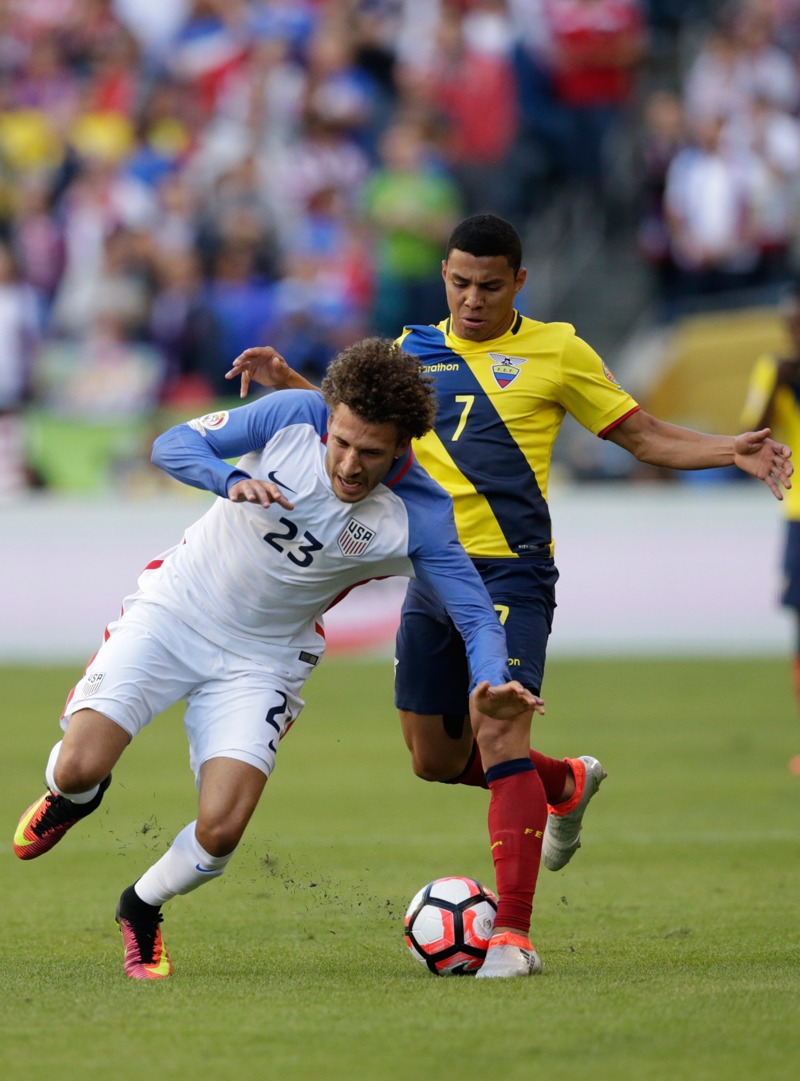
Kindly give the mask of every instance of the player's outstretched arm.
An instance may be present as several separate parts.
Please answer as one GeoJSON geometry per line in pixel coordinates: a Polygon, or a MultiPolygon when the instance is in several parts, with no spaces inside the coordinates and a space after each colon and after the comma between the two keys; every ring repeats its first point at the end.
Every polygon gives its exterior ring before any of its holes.
{"type": "Polygon", "coordinates": [[[545,712],[543,700],[531,692],[516,680],[493,686],[486,680],[476,685],[471,696],[472,704],[481,713],[500,720],[510,720],[524,712],[531,711],[541,714],[545,712]]]}
{"type": "Polygon", "coordinates": [[[770,489],[778,500],[783,500],[782,488],[791,489],[792,483],[793,465],[791,461],[791,450],[787,445],[778,443],[770,438],[770,428],[764,428],[759,431],[740,434],[734,438],[734,464],[745,472],[763,481],[770,489]]]}
{"type": "Polygon", "coordinates": [[[252,381],[267,387],[272,387],[278,390],[287,389],[318,389],[292,368],[283,357],[271,346],[249,347],[235,358],[229,371],[225,374],[225,378],[230,380],[240,377],[240,398],[246,398],[252,381]]]}
{"type": "Polygon", "coordinates": [[[790,447],[771,440],[769,428],[734,436],[712,435],[681,427],[658,419],[640,410],[630,416],[609,432],[607,438],[628,450],[641,462],[681,470],[696,470],[734,465],[766,483],[777,499],[782,500],[782,488],[790,488],[793,470],[790,447]]]}

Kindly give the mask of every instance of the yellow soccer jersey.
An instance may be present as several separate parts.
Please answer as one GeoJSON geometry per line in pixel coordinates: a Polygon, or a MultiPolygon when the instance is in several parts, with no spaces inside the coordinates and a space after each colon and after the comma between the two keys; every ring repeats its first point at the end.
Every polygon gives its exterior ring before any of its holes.
{"type": "MultiPolygon", "coordinates": [[[[751,430],[758,423],[775,388],[780,358],[770,355],[763,355],[758,360],[750,376],[745,404],[742,414],[742,424],[751,430]]],[[[775,393],[770,412],[769,423],[775,438],[787,443],[792,448],[800,447],[800,389],[782,384],[775,393]]],[[[790,520],[800,520],[800,484],[795,484],[792,488],[785,491],[783,504],[786,515],[790,520]]]]}
{"type": "Polygon", "coordinates": [[[542,323],[517,314],[508,333],[491,341],[471,342],[452,335],[450,318],[435,326],[408,326],[398,340],[407,352],[417,355],[436,382],[439,406],[434,430],[415,443],[415,451],[421,464],[453,497],[459,537],[472,557],[514,557],[554,550],[547,499],[551,452],[565,412],[600,437],[640,407],[618,384],[595,351],[577,336],[571,324],[542,323]]]}

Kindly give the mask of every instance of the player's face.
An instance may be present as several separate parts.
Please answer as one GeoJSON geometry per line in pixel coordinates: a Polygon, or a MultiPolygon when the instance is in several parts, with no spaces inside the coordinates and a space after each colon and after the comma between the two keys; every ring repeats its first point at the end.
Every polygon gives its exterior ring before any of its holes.
{"type": "Polygon", "coordinates": [[[452,331],[457,337],[471,341],[485,341],[499,337],[509,329],[513,322],[515,298],[526,280],[526,270],[522,267],[516,275],[504,256],[475,256],[454,248],[441,266],[445,284],[448,306],[452,319],[452,331]]]}
{"type": "Polygon", "coordinates": [[[365,422],[347,406],[340,402],[331,412],[328,423],[328,436],[325,463],[334,493],[343,502],[354,503],[364,499],[382,480],[391,467],[395,459],[408,449],[409,439],[400,440],[395,423],[376,424],[365,422]]]}

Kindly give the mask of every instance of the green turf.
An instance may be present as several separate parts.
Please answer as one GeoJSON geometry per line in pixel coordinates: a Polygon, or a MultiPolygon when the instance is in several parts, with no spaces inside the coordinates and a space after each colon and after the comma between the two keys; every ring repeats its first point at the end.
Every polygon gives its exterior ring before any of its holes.
{"type": "Polygon", "coordinates": [[[494,883],[485,832],[486,793],[424,784],[411,776],[391,705],[391,665],[328,661],[307,685],[307,709],[281,749],[277,771],[237,856],[223,879],[169,904],[164,932],[176,967],[172,981],[143,985],[124,979],[113,911],[121,889],[137,877],[193,814],[194,796],[178,711],[165,715],[126,752],[103,808],[45,858],[23,865],[11,853],[10,838],[20,811],[39,793],[44,761],[57,732],[53,721],[76,670],[0,669],[2,762],[0,873],[0,1079],[16,1081],[55,1075],[62,1081],[163,1079],[324,1081],[395,1081],[593,1077],[602,1081],[794,1080],[800,1073],[800,780],[790,775],[786,762],[800,747],[786,660],[551,662],[537,743],[549,753],[596,753],[611,774],[587,819],[584,847],[566,871],[541,874],[533,936],[546,967],[541,978],[504,982],[433,978],[409,956],[402,939],[402,912],[416,889],[437,875],[464,872],[494,883]]]}

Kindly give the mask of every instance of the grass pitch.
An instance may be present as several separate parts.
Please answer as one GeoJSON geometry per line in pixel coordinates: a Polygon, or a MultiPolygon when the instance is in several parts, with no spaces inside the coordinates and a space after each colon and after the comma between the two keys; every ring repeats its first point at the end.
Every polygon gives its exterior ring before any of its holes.
{"type": "Polygon", "coordinates": [[[795,1080],[800,1057],[800,781],[786,767],[800,747],[786,660],[552,661],[544,690],[549,713],[537,722],[538,746],[552,754],[595,754],[610,773],[587,818],[584,847],[565,871],[540,874],[533,935],[546,972],[528,981],[437,980],[409,956],[402,939],[402,916],[413,893],[430,878],[459,872],[494,883],[485,827],[486,793],[423,783],[412,777],[391,704],[391,663],[327,662],[307,685],[307,708],[280,750],[278,766],[239,852],[222,878],[165,908],[165,935],[176,969],[171,981],[143,985],[124,979],[114,909],[121,889],[137,878],[195,812],[179,709],[165,714],[125,753],[103,807],[50,854],[27,865],[16,860],[9,844],[19,814],[39,793],[46,754],[57,736],[55,717],[78,670],[3,669],[0,701],[3,774],[0,845],[0,1078],[17,1081],[53,1074],[63,1081],[164,1079],[325,1081],[412,1081],[484,1076],[513,1081],[541,1076],[626,1081],[795,1080]]]}

